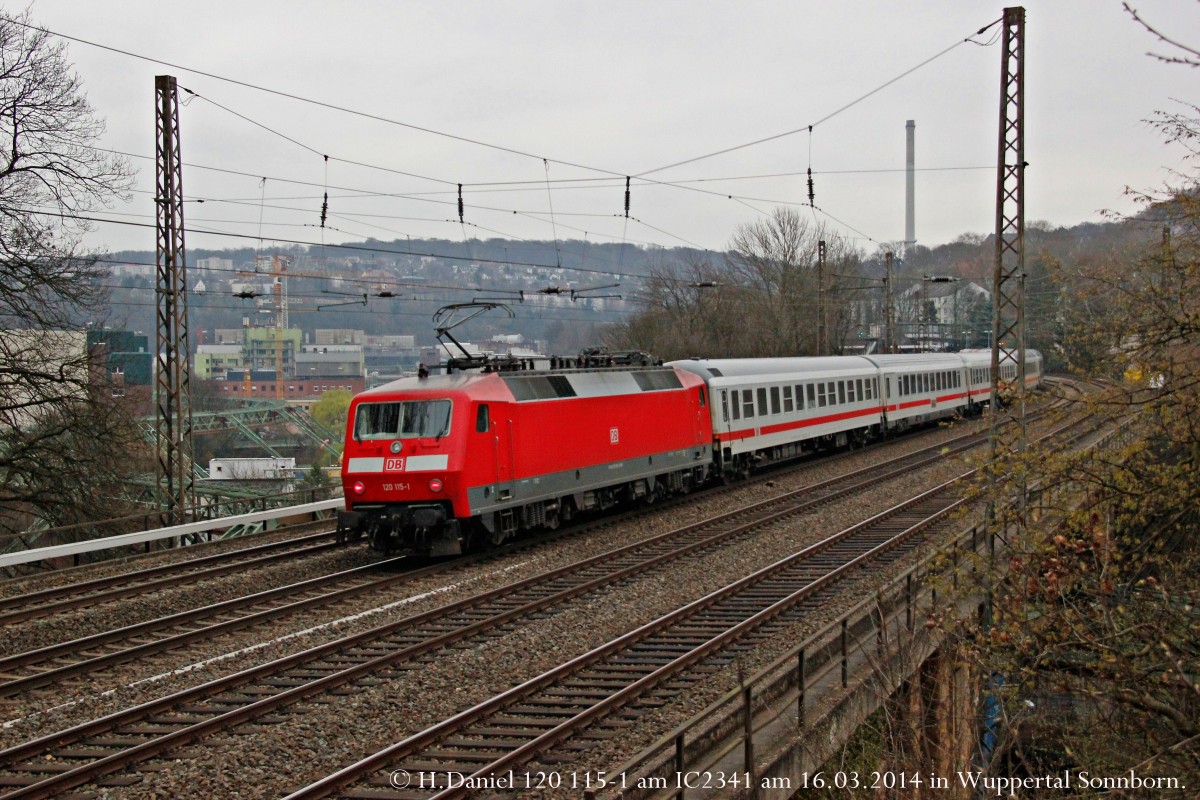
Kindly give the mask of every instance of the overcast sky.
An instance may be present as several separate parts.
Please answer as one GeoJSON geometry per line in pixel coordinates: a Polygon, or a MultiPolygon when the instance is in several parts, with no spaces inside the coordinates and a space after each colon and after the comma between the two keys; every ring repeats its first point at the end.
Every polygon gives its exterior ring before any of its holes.
{"type": "MultiPolygon", "coordinates": [[[[312,242],[415,237],[571,239],[724,249],[736,225],[761,219],[776,205],[807,203],[804,170],[815,171],[816,217],[869,251],[904,238],[905,122],[916,121],[916,240],[929,247],[993,228],[1000,63],[999,25],[973,35],[1003,15],[1000,3],[915,0],[656,2],[652,0],[469,2],[378,0],[206,0],[33,0],[32,17],[51,31],[73,37],[68,50],[97,112],[109,122],[104,146],[136,155],[142,192],[108,216],[150,227],[99,224],[91,243],[111,249],[154,249],[154,75],[169,74],[198,95],[180,111],[185,196],[206,201],[185,208],[188,250],[256,245],[258,237],[312,242]],[[669,169],[662,167],[815,124],[814,129],[669,169]],[[353,114],[231,83],[213,75],[361,113],[353,114]],[[624,175],[644,176],[656,185],[634,178],[629,222],[624,219],[624,175]],[[844,111],[837,111],[940,53],[938,58],[844,111]],[[318,227],[323,192],[330,193],[328,229],[318,227]],[[458,224],[457,183],[464,184],[465,226],[458,224]],[[169,66],[97,48],[96,44],[167,62],[169,66]],[[241,233],[240,240],[200,230],[241,233]]],[[[1160,64],[1146,53],[1171,51],[1132,21],[1117,0],[1030,0],[1026,5],[1027,218],[1066,226],[1100,218],[1101,209],[1131,210],[1122,190],[1160,187],[1182,158],[1143,122],[1157,111],[1196,101],[1196,69],[1160,64]]],[[[1182,0],[1130,0],[1146,19],[1192,46],[1200,46],[1200,5],[1182,0]]]]}

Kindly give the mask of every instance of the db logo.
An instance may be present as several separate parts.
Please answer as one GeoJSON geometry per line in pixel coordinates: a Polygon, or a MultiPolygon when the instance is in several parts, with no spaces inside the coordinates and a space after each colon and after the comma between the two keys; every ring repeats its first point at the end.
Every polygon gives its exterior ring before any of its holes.
{"type": "Polygon", "coordinates": [[[393,458],[389,457],[384,459],[384,471],[404,471],[404,458],[393,458]]]}
{"type": "Polygon", "coordinates": [[[610,443],[615,444],[619,442],[619,429],[615,427],[610,429],[610,443]]]}

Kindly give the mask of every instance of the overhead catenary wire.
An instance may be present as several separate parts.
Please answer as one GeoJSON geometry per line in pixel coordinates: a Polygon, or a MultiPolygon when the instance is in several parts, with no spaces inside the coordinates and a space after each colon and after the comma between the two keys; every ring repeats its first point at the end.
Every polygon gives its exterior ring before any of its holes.
{"type": "MultiPolygon", "coordinates": [[[[644,181],[649,180],[646,176],[660,171],[776,139],[824,123],[930,63],[942,57],[963,43],[984,44],[969,37],[946,48],[805,127],[738,145],[708,154],[680,161],[635,175],[579,162],[535,153],[528,149],[497,144],[475,137],[463,136],[322,101],[201,70],[195,69],[81,38],[59,33],[39,26],[22,23],[28,27],[68,40],[150,62],[162,64],[191,73],[279,96],[299,102],[308,103],[342,113],[350,114],[458,141],[530,158],[538,158],[545,164],[552,162],[613,177],[637,177],[644,181]]],[[[401,173],[424,179],[445,182],[444,179],[410,173],[401,173]]],[[[315,150],[297,139],[280,134],[304,147],[315,150]]],[[[976,35],[980,35],[997,22],[979,29],[976,35]]],[[[672,186],[679,185],[668,182],[659,182],[665,185],[672,186]]],[[[761,198],[741,198],[769,202],[761,198]]]]}
{"type": "MultiPolygon", "coordinates": [[[[272,88],[171,62],[78,37],[62,33],[14,19],[14,23],[53,36],[140,60],[165,66],[292,100],[372,120],[511,154],[619,177],[627,174],[618,171],[532,153],[522,149],[488,142],[394,119],[272,88]]],[[[967,36],[807,126],[762,138],[638,173],[634,176],[640,177],[789,136],[828,121],[966,43],[980,44],[967,36]]],[[[978,36],[1003,21],[998,19],[979,29],[974,35],[978,36]]]]}
{"type": "MultiPolygon", "coordinates": [[[[29,213],[64,218],[85,222],[94,222],[153,229],[154,224],[109,219],[77,214],[68,215],[60,212],[32,209],[25,209],[29,213]]],[[[606,275],[618,277],[629,272],[617,272],[587,268],[565,267],[560,265],[529,262],[511,261],[511,265],[548,269],[568,269],[577,272],[606,275]]],[[[456,261],[468,261],[482,263],[501,264],[506,262],[498,259],[465,256],[443,253],[421,252],[410,252],[409,255],[421,256],[456,261]]],[[[327,247],[354,252],[383,253],[397,256],[398,251],[391,249],[364,245],[342,244],[331,244],[327,247]]],[[[232,232],[197,229],[191,226],[183,228],[186,233],[211,235],[237,239],[256,240],[257,236],[232,232]]],[[[270,241],[283,244],[316,247],[316,242],[276,237],[269,237],[270,241]]]]}
{"type": "MultiPolygon", "coordinates": [[[[974,43],[971,37],[966,37],[871,90],[814,122],[802,127],[761,138],[748,142],[637,173],[635,177],[642,177],[733,152],[797,134],[813,128],[832,119],[927,65],[937,60],[966,43],[974,43]]],[[[1002,22],[1002,17],[978,30],[974,35],[980,35],[990,28],[1002,22]]]]}

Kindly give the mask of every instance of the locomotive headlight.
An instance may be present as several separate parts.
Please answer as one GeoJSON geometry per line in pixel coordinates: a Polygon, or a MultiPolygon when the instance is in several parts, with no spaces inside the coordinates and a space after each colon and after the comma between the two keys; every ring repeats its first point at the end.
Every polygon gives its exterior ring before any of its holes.
{"type": "Polygon", "coordinates": [[[364,494],[366,489],[365,484],[361,481],[356,481],[353,485],[352,489],[354,493],[359,495],[364,494]]]}
{"type": "Polygon", "coordinates": [[[391,453],[396,454],[401,453],[403,446],[401,441],[397,440],[392,442],[389,449],[391,453]]]}
{"type": "Polygon", "coordinates": [[[430,491],[434,493],[438,493],[442,491],[443,487],[443,481],[438,478],[432,478],[429,483],[429,487],[430,491]]]}

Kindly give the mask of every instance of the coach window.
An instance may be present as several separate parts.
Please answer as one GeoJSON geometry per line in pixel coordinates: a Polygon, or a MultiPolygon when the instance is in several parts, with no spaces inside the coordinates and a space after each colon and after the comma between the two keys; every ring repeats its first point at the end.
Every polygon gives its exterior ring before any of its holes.
{"type": "Polygon", "coordinates": [[[826,401],[825,382],[818,382],[817,387],[817,407],[826,407],[826,401]]]}
{"type": "Polygon", "coordinates": [[[752,389],[743,390],[743,410],[745,418],[749,419],[754,417],[754,402],[753,397],[754,393],[752,389]]]}
{"type": "Polygon", "coordinates": [[[816,407],[815,390],[814,384],[806,384],[807,394],[807,408],[811,409],[816,407]]]}
{"type": "Polygon", "coordinates": [[[864,393],[861,397],[865,400],[869,400],[873,398],[872,387],[872,380],[868,378],[864,383],[864,393]]]}
{"type": "Polygon", "coordinates": [[[735,389],[731,393],[731,402],[732,420],[739,420],[741,416],[740,411],[740,391],[735,389]]]}
{"type": "Polygon", "coordinates": [[[767,390],[764,386],[757,389],[758,400],[757,404],[758,416],[765,416],[769,413],[767,401],[767,390]]]}
{"type": "Polygon", "coordinates": [[[722,421],[727,422],[729,421],[728,393],[727,390],[721,390],[721,399],[722,421]]]}
{"type": "Polygon", "coordinates": [[[860,402],[865,399],[863,381],[862,379],[856,379],[855,383],[856,393],[856,397],[860,402]]]}
{"type": "Polygon", "coordinates": [[[794,411],[793,398],[793,387],[790,385],[782,387],[783,405],[783,409],[784,413],[790,413],[794,411]]]}
{"type": "Polygon", "coordinates": [[[771,409],[772,414],[779,414],[781,411],[780,396],[780,391],[779,387],[770,387],[771,409]]]}
{"type": "Polygon", "coordinates": [[[845,381],[837,381],[837,388],[838,404],[843,406],[846,402],[845,381]]]}
{"type": "Polygon", "coordinates": [[[489,428],[489,406],[486,404],[480,404],[477,408],[476,427],[476,431],[486,433],[489,428]]]}

